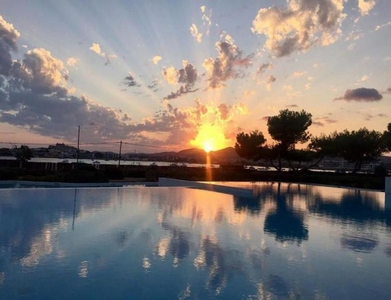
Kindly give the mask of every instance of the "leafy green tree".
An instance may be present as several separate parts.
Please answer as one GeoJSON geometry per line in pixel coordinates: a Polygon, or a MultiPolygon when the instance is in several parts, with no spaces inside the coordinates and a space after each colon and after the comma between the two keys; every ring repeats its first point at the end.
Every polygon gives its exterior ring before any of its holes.
{"type": "Polygon", "coordinates": [[[239,156],[247,159],[256,160],[260,158],[263,146],[266,140],[262,132],[256,130],[249,133],[244,133],[244,132],[237,134],[236,138],[237,142],[235,144],[235,150],[239,156]]]}
{"type": "Polygon", "coordinates": [[[15,144],[14,149],[14,151],[16,159],[19,161],[19,165],[21,169],[25,163],[30,160],[33,156],[33,154],[30,148],[26,145],[22,145],[19,147],[18,148],[15,144]]]}
{"type": "Polygon", "coordinates": [[[270,117],[267,124],[269,134],[276,143],[273,147],[277,153],[277,164],[276,168],[280,171],[282,167],[282,158],[288,159],[288,152],[294,150],[297,143],[304,143],[308,141],[311,136],[307,129],[312,123],[312,115],[303,110],[299,112],[286,109],[280,111],[279,115],[270,117]]]}

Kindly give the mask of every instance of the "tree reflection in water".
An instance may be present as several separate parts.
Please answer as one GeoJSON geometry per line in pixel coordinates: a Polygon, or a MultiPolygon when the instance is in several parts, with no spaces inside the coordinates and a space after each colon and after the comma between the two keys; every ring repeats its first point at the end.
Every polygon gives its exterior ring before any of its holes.
{"type": "Polygon", "coordinates": [[[281,183],[277,183],[277,190],[272,195],[275,202],[276,208],[269,213],[268,214],[265,219],[264,228],[265,233],[274,235],[276,240],[280,242],[284,242],[287,241],[300,243],[304,240],[308,240],[308,230],[304,223],[304,217],[302,213],[294,210],[293,205],[293,201],[295,193],[289,193],[289,189],[286,193],[281,193],[281,183]]]}

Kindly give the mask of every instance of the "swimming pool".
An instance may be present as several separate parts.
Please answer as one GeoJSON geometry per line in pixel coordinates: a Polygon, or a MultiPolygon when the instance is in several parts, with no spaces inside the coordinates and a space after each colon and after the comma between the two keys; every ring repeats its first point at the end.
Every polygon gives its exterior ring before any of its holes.
{"type": "Polygon", "coordinates": [[[181,187],[163,187],[48,189],[0,189],[0,299],[248,299],[388,299],[391,294],[391,212],[385,205],[384,193],[293,184],[266,183],[257,185],[259,195],[256,199],[240,198],[225,194],[181,187]]]}

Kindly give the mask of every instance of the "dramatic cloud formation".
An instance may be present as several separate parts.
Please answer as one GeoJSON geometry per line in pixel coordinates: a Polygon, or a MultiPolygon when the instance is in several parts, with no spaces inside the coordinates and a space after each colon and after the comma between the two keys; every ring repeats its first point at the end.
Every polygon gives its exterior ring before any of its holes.
{"type": "Polygon", "coordinates": [[[19,38],[20,34],[17,30],[14,29],[12,24],[8,23],[0,16],[0,74],[9,75],[10,70],[12,65],[11,51],[16,51],[17,49],[16,40],[19,38]]]}
{"type": "Polygon", "coordinates": [[[267,38],[265,45],[266,48],[274,53],[277,57],[281,57],[289,55],[295,51],[304,51],[317,44],[324,45],[328,45],[335,42],[341,34],[340,24],[346,16],[342,13],[343,9],[344,0],[287,0],[287,9],[281,9],[275,6],[267,8],[261,8],[253,22],[252,32],[259,34],[264,34],[267,38]]]}
{"type": "Polygon", "coordinates": [[[168,100],[177,98],[183,95],[188,93],[192,93],[198,90],[193,88],[197,80],[198,75],[197,71],[192,64],[188,63],[188,61],[184,60],[182,69],[176,70],[173,66],[163,70],[163,75],[167,82],[173,85],[179,83],[183,84],[176,92],[172,92],[164,98],[168,100]]]}
{"type": "Polygon", "coordinates": [[[380,101],[383,97],[376,89],[370,88],[358,88],[356,89],[350,89],[346,90],[344,96],[333,99],[336,100],[344,100],[350,102],[350,101],[363,102],[373,102],[380,101]]]}
{"type": "MultiPolygon", "coordinates": [[[[116,141],[120,139],[131,138],[133,142],[153,145],[157,146],[174,141],[184,145],[197,134],[194,126],[198,108],[192,108],[187,112],[172,108],[166,111],[158,113],[152,118],[146,119],[139,123],[129,123],[131,119],[126,113],[121,115],[115,110],[97,104],[86,97],[69,96],[65,78],[67,72],[62,61],[52,56],[50,52],[42,48],[26,51],[23,60],[14,60],[9,68],[9,76],[0,76],[0,121],[16,126],[25,128],[31,131],[45,136],[49,136],[69,141],[75,140],[77,135],[77,126],[82,126],[82,134],[87,137],[89,141],[116,141]],[[166,132],[167,140],[156,140],[148,135],[154,132],[166,132]],[[181,141],[174,140],[181,137],[181,141]]],[[[184,69],[178,72],[178,83],[193,84],[196,79],[195,70],[191,65],[186,63],[184,69]]],[[[16,46],[16,30],[11,36],[11,40],[3,33],[12,27],[2,21],[2,32],[1,43],[7,43],[6,51],[12,51],[16,46]]],[[[138,85],[130,73],[125,79],[126,85],[131,86],[138,85]]],[[[99,48],[95,46],[94,49],[99,52],[99,48]]]]}
{"type": "Polygon", "coordinates": [[[37,94],[51,94],[55,93],[59,96],[66,96],[67,90],[65,87],[65,81],[67,77],[67,70],[65,70],[64,65],[62,61],[51,56],[50,52],[42,48],[30,50],[24,54],[24,61],[16,61],[13,63],[12,70],[13,80],[9,81],[12,88],[16,90],[28,89],[37,94]]]}
{"type": "Polygon", "coordinates": [[[138,87],[141,85],[137,83],[134,78],[132,74],[130,72],[124,79],[124,84],[128,86],[129,87],[138,87]]]}
{"type": "Polygon", "coordinates": [[[191,28],[190,26],[190,31],[192,35],[196,40],[199,43],[203,42],[202,41],[202,33],[199,33],[198,30],[197,26],[194,24],[192,24],[191,28]]]}
{"type": "Polygon", "coordinates": [[[163,57],[156,55],[158,56],[154,56],[152,59],[153,64],[158,64],[159,62],[162,58],[163,57]]]}
{"type": "Polygon", "coordinates": [[[234,43],[232,37],[225,33],[222,34],[223,41],[218,42],[215,44],[216,48],[219,53],[217,59],[209,58],[205,59],[203,65],[208,72],[209,77],[208,80],[208,88],[212,89],[219,88],[224,86],[224,82],[230,79],[240,77],[240,72],[238,69],[245,67],[248,67],[252,65],[252,54],[242,59],[242,53],[234,43]]]}
{"type": "Polygon", "coordinates": [[[358,0],[358,5],[361,15],[366,15],[368,14],[370,10],[372,10],[376,3],[376,0],[358,0]]]}

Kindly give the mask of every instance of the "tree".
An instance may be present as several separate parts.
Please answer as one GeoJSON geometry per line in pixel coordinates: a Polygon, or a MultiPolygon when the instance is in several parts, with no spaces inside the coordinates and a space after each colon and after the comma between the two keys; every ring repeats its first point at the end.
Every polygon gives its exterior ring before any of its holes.
{"type": "Polygon", "coordinates": [[[279,115],[270,117],[267,123],[269,135],[278,143],[273,147],[277,152],[277,159],[278,161],[277,170],[281,171],[281,158],[287,158],[289,150],[294,150],[297,143],[304,143],[308,141],[311,136],[307,129],[312,123],[312,115],[303,110],[301,112],[286,110],[280,110],[279,115]]]}
{"type": "Polygon", "coordinates": [[[17,146],[14,146],[14,151],[16,159],[20,162],[19,163],[20,168],[22,168],[24,164],[25,163],[30,160],[33,156],[33,154],[30,148],[26,145],[22,145],[18,148],[17,146]]]}
{"type": "Polygon", "coordinates": [[[383,136],[384,141],[388,151],[391,151],[391,123],[389,123],[387,127],[387,131],[384,131],[383,136]]]}
{"type": "Polygon", "coordinates": [[[361,168],[363,162],[371,161],[374,160],[387,150],[387,146],[384,142],[384,134],[375,130],[370,131],[366,128],[362,128],[356,131],[351,131],[345,130],[339,133],[335,132],[327,136],[323,135],[312,139],[309,147],[317,152],[321,155],[336,156],[342,157],[349,162],[355,163],[353,173],[358,172],[361,168]]]}
{"type": "Polygon", "coordinates": [[[244,133],[244,132],[237,134],[236,138],[237,142],[235,144],[235,150],[239,156],[247,159],[256,160],[260,158],[261,153],[263,145],[266,141],[266,140],[262,132],[256,130],[249,133],[244,133]]]}

